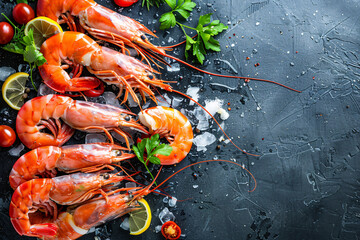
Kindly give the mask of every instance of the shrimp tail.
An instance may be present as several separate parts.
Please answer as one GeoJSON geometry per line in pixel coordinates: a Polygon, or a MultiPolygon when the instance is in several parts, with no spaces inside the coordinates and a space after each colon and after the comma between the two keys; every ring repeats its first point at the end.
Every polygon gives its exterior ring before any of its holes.
{"type": "Polygon", "coordinates": [[[56,235],[58,230],[58,226],[56,224],[52,223],[42,223],[44,224],[39,224],[33,225],[30,227],[30,231],[31,233],[36,235],[37,236],[54,236],[56,235]]]}

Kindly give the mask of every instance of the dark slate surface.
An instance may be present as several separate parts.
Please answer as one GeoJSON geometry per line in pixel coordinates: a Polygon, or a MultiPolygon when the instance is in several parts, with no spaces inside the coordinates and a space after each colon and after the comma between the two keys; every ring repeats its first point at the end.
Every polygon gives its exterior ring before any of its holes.
{"type": "MultiPolygon", "coordinates": [[[[198,9],[193,13],[191,25],[195,26],[199,14],[214,13],[214,17],[229,25],[229,29],[218,37],[222,47],[222,53],[209,53],[204,69],[234,75],[234,70],[221,60],[227,60],[239,75],[257,77],[277,81],[303,91],[299,94],[271,84],[253,81],[245,85],[242,81],[205,76],[182,66],[180,72],[168,73],[163,69],[162,79],[178,81],[179,75],[183,77],[179,84],[172,84],[176,90],[185,91],[190,86],[201,86],[199,102],[203,104],[206,99],[222,99],[225,103],[230,102],[230,117],[224,122],[225,130],[239,146],[250,152],[259,153],[261,157],[246,156],[230,145],[216,142],[208,147],[206,152],[198,152],[194,145],[189,157],[175,167],[167,167],[163,177],[192,162],[215,158],[224,159],[234,159],[248,168],[258,180],[258,188],[252,193],[247,192],[253,187],[253,180],[243,171],[237,167],[216,163],[198,165],[181,173],[171,180],[170,187],[166,192],[180,199],[191,199],[177,203],[176,208],[170,208],[187,239],[358,239],[360,235],[359,113],[360,47],[359,1],[315,0],[294,1],[270,0],[260,2],[245,0],[196,0],[198,9]],[[222,149],[215,150],[219,143],[222,149]],[[219,83],[230,88],[219,87],[219,83]]],[[[0,239],[28,239],[19,237],[11,226],[8,215],[9,202],[12,192],[8,184],[8,175],[13,164],[17,158],[8,154],[9,149],[1,149],[0,186],[0,239]]],[[[151,205],[154,217],[149,230],[140,236],[131,236],[120,228],[121,218],[109,223],[81,239],[94,239],[94,233],[101,239],[162,239],[161,235],[155,232],[155,228],[160,222],[156,216],[157,212],[165,207],[162,196],[147,196],[151,205]]],[[[152,8],[149,12],[138,5],[122,10],[123,14],[139,20],[151,29],[156,29],[160,38],[154,42],[165,46],[172,38],[176,42],[182,40],[178,27],[165,33],[159,30],[158,17],[165,10],[152,8]]],[[[1,99],[0,123],[15,126],[16,111],[9,109],[1,99]]],[[[17,69],[22,58],[0,50],[0,66],[9,66],[17,69]]],[[[9,15],[14,3],[2,0],[0,11],[9,15]]],[[[222,135],[212,121],[210,131],[219,139],[222,135]]],[[[116,10],[120,10],[109,0],[101,0],[102,4],[116,10]]],[[[194,106],[189,106],[185,99],[179,109],[193,110],[194,106]]],[[[174,50],[183,59],[183,47],[174,50]]],[[[197,122],[195,118],[191,117],[195,127],[197,122]]],[[[177,94],[168,94],[172,99],[177,94]]],[[[20,144],[18,139],[14,146],[20,144]]]]}

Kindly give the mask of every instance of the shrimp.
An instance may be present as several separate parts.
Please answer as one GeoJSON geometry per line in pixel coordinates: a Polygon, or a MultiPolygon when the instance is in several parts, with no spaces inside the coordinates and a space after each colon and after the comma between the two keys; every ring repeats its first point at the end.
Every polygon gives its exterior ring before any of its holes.
{"type": "Polygon", "coordinates": [[[138,209],[137,201],[150,194],[156,191],[157,194],[164,194],[157,190],[174,176],[185,169],[201,164],[211,162],[221,162],[235,165],[242,168],[248,172],[254,180],[255,187],[250,192],[254,191],[256,187],[256,181],[252,174],[244,167],[240,164],[232,161],[218,159],[216,160],[206,160],[190,164],[184,167],[167,177],[163,182],[159,183],[156,187],[152,187],[162,170],[162,165],[160,168],[155,178],[148,186],[140,187],[117,189],[111,192],[111,195],[106,197],[102,196],[83,202],[76,206],[69,206],[65,212],[60,213],[57,219],[44,223],[51,226],[51,228],[46,225],[46,230],[50,229],[53,231],[45,232],[39,232],[42,236],[36,235],[46,240],[67,240],[76,239],[86,234],[90,228],[95,227],[108,221],[113,220],[124,215],[125,214],[138,209]]]}
{"type": "Polygon", "coordinates": [[[98,39],[106,41],[122,48],[124,54],[126,49],[125,45],[135,49],[147,62],[149,66],[150,64],[148,60],[149,56],[154,63],[153,58],[165,64],[167,64],[162,57],[167,57],[179,62],[198,71],[206,74],[220,77],[241,79],[248,83],[251,80],[272,83],[296,92],[301,93],[301,91],[294,89],[283,84],[268,80],[248,77],[224,75],[210,72],[196,67],[180,59],[165,53],[165,50],[170,50],[170,47],[162,47],[153,45],[148,39],[145,34],[157,37],[148,28],[136,21],[95,3],[94,0],[39,0],[37,6],[37,12],[38,16],[46,16],[59,23],[67,23],[71,31],[77,31],[77,27],[73,17],[78,17],[80,25],[84,29],[94,37],[98,39]]]}
{"type": "Polygon", "coordinates": [[[57,217],[57,208],[56,203],[64,205],[69,205],[83,202],[93,197],[98,194],[102,194],[107,200],[107,196],[102,187],[110,184],[119,182],[128,178],[130,176],[118,176],[117,174],[97,173],[76,173],[53,178],[33,179],[22,184],[17,188],[12,196],[9,209],[10,219],[15,229],[20,235],[24,235],[38,237],[50,235],[51,236],[55,235],[58,228],[53,222],[57,217]]]}
{"type": "Polygon", "coordinates": [[[57,95],[47,95],[45,96],[37,97],[27,101],[19,111],[16,120],[16,129],[18,137],[24,145],[31,149],[41,146],[60,146],[66,142],[72,135],[76,129],[88,132],[99,132],[104,131],[113,144],[113,140],[109,131],[113,131],[119,134],[125,138],[127,146],[130,150],[128,135],[124,130],[127,129],[134,129],[147,134],[147,130],[133,119],[131,115],[136,115],[129,111],[109,105],[75,100],[69,97],[57,95]],[[40,131],[47,128],[52,134],[40,131]],[[66,123],[61,125],[60,119],[66,123]]]}
{"type": "Polygon", "coordinates": [[[96,38],[110,42],[120,47],[125,51],[125,45],[135,49],[141,56],[146,57],[145,49],[161,55],[164,55],[164,49],[156,46],[151,43],[145,35],[146,34],[156,37],[156,35],[142,24],[130,18],[97,4],[94,0],[60,0],[56,1],[52,0],[39,0],[37,6],[37,16],[45,16],[59,23],[67,23],[71,31],[78,31],[73,17],[78,17],[81,27],[96,38]]]}
{"type": "Polygon", "coordinates": [[[43,177],[55,177],[57,174],[57,170],[68,173],[76,171],[89,172],[94,172],[104,168],[114,169],[110,164],[115,163],[132,158],[136,155],[130,153],[124,148],[115,144],[103,143],[94,143],[92,144],[71,145],[62,147],[48,146],[39,147],[21,156],[14,164],[9,177],[10,186],[15,190],[19,185],[34,178],[43,177]]]}
{"type": "Polygon", "coordinates": [[[94,89],[99,86],[99,78],[108,84],[114,84],[120,88],[119,97],[125,88],[124,102],[127,100],[129,92],[135,102],[140,105],[140,101],[134,91],[139,91],[145,102],[145,96],[149,95],[156,103],[156,99],[153,92],[149,86],[159,87],[171,92],[171,87],[163,81],[156,79],[153,73],[157,73],[153,69],[134,58],[105,47],[99,45],[89,37],[84,34],[76,32],[64,32],[56,35],[46,40],[42,45],[40,50],[43,54],[47,62],[38,68],[45,84],[55,91],[62,93],[66,91],[88,91],[94,89]],[[80,70],[85,66],[89,72],[97,77],[80,77],[81,71],[75,73],[75,77],[71,78],[65,70],[69,65],[80,65],[80,70]],[[65,62],[68,64],[62,66],[60,62],[65,62]]]}
{"type": "Polygon", "coordinates": [[[169,156],[157,155],[162,165],[170,165],[178,163],[183,160],[190,151],[192,146],[193,138],[193,134],[192,127],[189,121],[182,113],[175,109],[167,107],[158,106],[156,107],[149,108],[139,113],[139,118],[142,124],[149,128],[150,133],[154,134],[158,133],[161,137],[165,137],[169,141],[170,145],[173,149],[169,156]]]}
{"type": "Polygon", "coordinates": [[[58,230],[55,236],[48,236],[44,237],[44,240],[65,240],[76,239],[87,233],[90,228],[95,227],[106,222],[117,218],[138,209],[136,201],[134,201],[130,194],[126,193],[127,194],[118,194],[109,196],[107,201],[104,199],[91,200],[88,202],[80,205],[75,208],[69,207],[67,211],[60,214],[54,223],[58,230]]]}

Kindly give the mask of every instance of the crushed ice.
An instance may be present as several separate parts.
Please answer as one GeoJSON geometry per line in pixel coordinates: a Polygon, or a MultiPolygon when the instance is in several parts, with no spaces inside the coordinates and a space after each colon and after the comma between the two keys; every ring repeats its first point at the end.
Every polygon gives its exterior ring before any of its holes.
{"type": "Polygon", "coordinates": [[[0,67],[0,81],[4,81],[11,75],[17,72],[16,71],[16,70],[10,67],[9,67],[3,66],[5,67],[0,67]]]}
{"type": "Polygon", "coordinates": [[[159,214],[158,216],[162,224],[163,224],[168,221],[174,221],[175,219],[175,217],[173,213],[169,211],[169,210],[166,206],[159,214]]]}
{"type": "Polygon", "coordinates": [[[37,95],[40,96],[42,96],[52,94],[56,94],[56,91],[53,90],[46,85],[47,84],[41,83],[39,87],[37,95]]]}
{"type": "MultiPolygon", "coordinates": [[[[200,89],[199,87],[189,87],[187,90],[186,94],[192,98],[196,101],[198,101],[199,97],[199,94],[198,93],[200,89]]],[[[194,103],[193,101],[192,101],[191,100],[189,104],[190,106],[195,104],[194,103]]]]}
{"type": "Polygon", "coordinates": [[[9,154],[12,156],[16,156],[16,157],[20,156],[21,151],[25,150],[24,149],[24,146],[21,142],[18,146],[14,147],[9,150],[9,154]]]}
{"type": "Polygon", "coordinates": [[[175,63],[171,64],[171,66],[167,66],[167,71],[170,72],[176,72],[180,71],[180,64],[178,63],[175,63]]]}
{"type": "Polygon", "coordinates": [[[204,134],[198,135],[194,138],[193,143],[197,146],[197,150],[205,152],[208,149],[205,147],[215,142],[216,141],[216,137],[212,134],[208,132],[205,132],[204,134]]]}
{"type": "Polygon", "coordinates": [[[120,225],[121,228],[127,231],[131,230],[130,229],[129,223],[129,219],[127,216],[120,225]]]}
{"type": "Polygon", "coordinates": [[[104,97],[106,104],[114,106],[121,108],[122,108],[120,104],[118,99],[116,97],[115,93],[108,91],[106,92],[104,92],[102,96],[104,97]]]}
{"type": "Polygon", "coordinates": [[[86,144],[90,143],[105,142],[106,142],[106,138],[107,139],[104,135],[95,133],[89,133],[91,134],[87,134],[85,138],[85,142],[86,144]]]}

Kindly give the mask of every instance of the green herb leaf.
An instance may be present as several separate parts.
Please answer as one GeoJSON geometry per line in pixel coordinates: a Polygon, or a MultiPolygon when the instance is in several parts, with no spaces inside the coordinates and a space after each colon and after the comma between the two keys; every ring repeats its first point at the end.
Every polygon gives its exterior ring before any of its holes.
{"type": "Polygon", "coordinates": [[[16,0],[17,4],[21,3],[25,3],[28,4],[28,1],[26,0],[16,0]]]}
{"type": "Polygon", "coordinates": [[[169,156],[171,153],[173,149],[170,145],[166,144],[162,144],[158,146],[157,146],[153,152],[154,156],[156,154],[160,155],[169,156]]]}
{"type": "Polygon", "coordinates": [[[154,164],[160,165],[161,163],[159,158],[154,156],[152,156],[148,158],[148,162],[149,161],[154,164]]]}
{"type": "Polygon", "coordinates": [[[133,144],[132,149],[139,160],[140,161],[143,163],[144,163],[143,156],[140,151],[139,148],[134,145],[133,144]]]}
{"type": "Polygon", "coordinates": [[[150,162],[154,164],[161,164],[159,158],[153,155],[158,154],[168,156],[170,155],[173,149],[170,145],[166,144],[160,144],[160,139],[159,134],[155,134],[150,138],[146,138],[141,140],[141,142],[137,143],[137,146],[133,146],[132,148],[135,154],[139,160],[143,163],[145,167],[148,171],[153,179],[154,179],[153,175],[152,175],[147,166],[147,162],[150,162]],[[145,162],[144,155],[146,149],[146,152],[147,158],[145,162]]]}
{"type": "Polygon", "coordinates": [[[195,56],[198,62],[202,64],[205,60],[206,50],[210,50],[220,52],[220,43],[212,37],[220,33],[229,27],[223,24],[218,20],[211,21],[211,13],[204,15],[200,16],[198,25],[196,28],[198,35],[196,41],[187,36],[186,41],[185,56],[188,60],[189,55],[195,56]]]}
{"type": "Polygon", "coordinates": [[[175,9],[177,4],[177,2],[176,4],[177,0],[165,0],[168,5],[173,9],[175,9]]]}
{"type": "Polygon", "coordinates": [[[168,12],[168,13],[163,14],[159,20],[161,24],[160,27],[160,29],[164,30],[165,29],[169,29],[167,28],[174,27],[176,24],[176,20],[175,16],[172,12],[168,12]]]}

